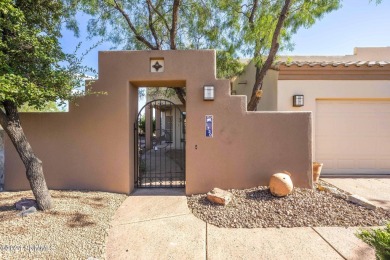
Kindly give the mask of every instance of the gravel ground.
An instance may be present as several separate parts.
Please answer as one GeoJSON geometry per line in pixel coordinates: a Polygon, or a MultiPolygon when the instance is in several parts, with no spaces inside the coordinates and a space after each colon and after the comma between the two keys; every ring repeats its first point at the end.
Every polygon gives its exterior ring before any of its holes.
{"type": "Polygon", "coordinates": [[[295,188],[293,192],[289,196],[278,198],[271,195],[268,187],[264,186],[242,190],[228,190],[236,196],[233,201],[226,206],[217,205],[208,201],[205,194],[195,195],[187,197],[188,206],[192,211],[195,216],[210,224],[220,227],[237,228],[289,227],[332,226],[342,226],[346,227],[357,226],[374,226],[383,225],[390,220],[390,211],[380,208],[374,210],[370,210],[336,197],[330,193],[323,191],[295,188]]]}
{"type": "Polygon", "coordinates": [[[0,259],[103,259],[105,251],[105,241],[110,221],[116,210],[126,198],[128,196],[121,194],[99,192],[77,191],[50,191],[55,205],[52,210],[45,212],[38,212],[25,217],[18,216],[19,211],[15,210],[13,204],[22,198],[33,198],[32,191],[25,191],[21,192],[0,192],[0,259]]]}

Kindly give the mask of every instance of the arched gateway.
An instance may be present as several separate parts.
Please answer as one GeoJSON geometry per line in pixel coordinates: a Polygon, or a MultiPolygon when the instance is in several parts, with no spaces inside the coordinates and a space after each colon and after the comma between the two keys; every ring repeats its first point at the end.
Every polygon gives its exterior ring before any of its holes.
{"type": "Polygon", "coordinates": [[[149,102],[140,109],[134,126],[135,148],[135,173],[134,180],[137,187],[185,187],[185,115],[179,107],[169,100],[158,99],[149,102]]]}

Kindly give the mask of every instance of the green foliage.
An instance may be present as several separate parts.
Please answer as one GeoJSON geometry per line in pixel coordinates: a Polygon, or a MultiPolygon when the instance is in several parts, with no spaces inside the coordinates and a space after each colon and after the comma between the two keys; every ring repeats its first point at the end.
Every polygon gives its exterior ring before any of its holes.
{"type": "Polygon", "coordinates": [[[230,79],[241,74],[244,70],[246,64],[242,63],[239,59],[234,57],[231,52],[225,51],[217,51],[217,55],[216,59],[217,65],[217,77],[220,78],[226,79],[230,79]]]}
{"type": "Polygon", "coordinates": [[[76,57],[76,54],[67,54],[63,53],[58,40],[64,9],[61,1],[42,0],[30,1],[22,1],[2,0],[0,4],[0,31],[1,35],[0,50],[0,103],[7,100],[13,102],[18,108],[28,103],[28,106],[39,110],[47,106],[47,102],[70,100],[86,93],[73,91],[80,83],[84,79],[87,68],[81,65],[81,59],[76,57]]]}
{"type": "MultiPolygon", "coordinates": [[[[143,114],[139,120],[138,123],[138,127],[140,131],[140,133],[145,134],[146,130],[146,121],[145,114],[143,114]]],[[[156,121],[154,117],[152,123],[153,133],[154,133],[156,129],[156,121]]]]}
{"type": "Polygon", "coordinates": [[[174,97],[176,94],[175,90],[172,88],[162,87],[158,87],[156,88],[146,88],[146,92],[147,96],[151,99],[168,99],[174,97]]]}
{"type": "Polygon", "coordinates": [[[376,252],[376,258],[380,260],[383,260],[390,259],[390,221],[384,229],[362,230],[360,233],[356,234],[356,236],[374,248],[376,252]]]}
{"type": "Polygon", "coordinates": [[[177,26],[172,34],[172,26],[175,1],[151,0],[145,0],[141,1],[137,0],[66,0],[67,5],[72,8],[74,14],[80,10],[94,17],[89,20],[87,29],[90,37],[94,37],[99,36],[111,42],[119,48],[130,50],[159,49],[194,49],[209,48],[217,43],[220,36],[220,21],[212,18],[216,15],[215,0],[202,1],[194,0],[178,1],[177,26]],[[175,46],[171,45],[173,39],[175,46]]]}
{"type": "MultiPolygon", "coordinates": [[[[235,32],[229,31],[238,35],[232,38],[240,40],[235,42],[236,51],[242,52],[254,58],[257,66],[261,67],[264,61],[263,56],[267,56],[271,48],[272,39],[282,7],[285,1],[281,0],[272,1],[266,0],[259,0],[256,8],[252,1],[232,0],[228,1],[224,0],[219,0],[218,7],[224,15],[230,19],[232,24],[238,24],[241,29],[235,32]]],[[[278,50],[288,49],[292,49],[293,45],[291,41],[291,37],[299,28],[303,27],[307,28],[314,24],[316,20],[320,19],[323,15],[340,7],[340,0],[321,0],[317,1],[307,0],[292,0],[292,2],[285,22],[280,34],[279,39],[280,45],[278,50]]]]}
{"type": "Polygon", "coordinates": [[[18,108],[18,111],[21,112],[65,112],[65,108],[63,107],[59,107],[56,102],[47,102],[43,108],[37,109],[33,107],[28,106],[28,103],[23,104],[22,106],[18,108]]]}
{"type": "MultiPolygon", "coordinates": [[[[285,0],[260,0],[256,1],[238,0],[208,0],[204,1],[190,0],[175,1],[151,0],[66,0],[67,5],[73,10],[73,14],[80,10],[92,16],[88,23],[88,31],[90,37],[98,36],[113,43],[119,48],[136,50],[149,49],[203,49],[210,48],[228,51],[233,56],[240,52],[255,57],[267,55],[271,46],[272,35],[285,0]],[[178,6],[176,30],[172,31],[173,16],[175,2],[178,6]],[[255,9],[254,2],[258,2],[255,9]],[[173,41],[176,46],[171,46],[173,41]]],[[[280,35],[281,49],[292,49],[291,36],[301,27],[309,27],[325,14],[339,8],[341,0],[292,0],[292,2],[288,16],[280,35]]],[[[69,19],[68,27],[77,28],[76,23],[69,19]]],[[[258,58],[257,62],[261,65],[262,59],[258,58]]]]}
{"type": "Polygon", "coordinates": [[[145,133],[146,129],[146,124],[145,115],[142,115],[138,122],[138,128],[142,131],[140,132],[145,133]]]}

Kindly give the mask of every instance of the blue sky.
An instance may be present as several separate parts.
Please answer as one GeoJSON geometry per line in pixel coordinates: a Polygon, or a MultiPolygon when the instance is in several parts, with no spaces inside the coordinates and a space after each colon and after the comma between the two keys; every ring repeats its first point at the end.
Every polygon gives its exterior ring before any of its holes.
{"type": "MultiPolygon", "coordinates": [[[[369,0],[345,0],[342,7],[338,10],[326,15],[313,26],[308,29],[301,28],[293,38],[295,45],[293,52],[286,52],[280,54],[295,55],[342,55],[353,54],[353,47],[381,47],[390,46],[390,0],[383,0],[381,4],[376,5],[374,1],[370,3],[369,0]]],[[[79,38],[75,38],[72,32],[65,30],[62,31],[63,37],[60,42],[66,52],[73,52],[76,46],[79,42],[83,42],[82,49],[87,49],[100,39],[87,40],[86,25],[87,17],[83,15],[79,15],[78,19],[80,24],[81,34],[79,38]]],[[[109,50],[113,46],[109,43],[102,43],[85,57],[84,63],[92,68],[97,69],[98,59],[98,51],[103,50],[109,50]]]]}
{"type": "Polygon", "coordinates": [[[294,51],[287,53],[297,55],[311,55],[315,54],[322,55],[342,55],[353,54],[353,47],[383,47],[390,46],[390,0],[383,0],[381,4],[376,5],[375,1],[370,3],[369,0],[348,0],[343,2],[343,6],[336,11],[325,15],[322,19],[317,21],[315,25],[308,29],[300,29],[297,34],[292,38],[295,45],[294,51]]]}

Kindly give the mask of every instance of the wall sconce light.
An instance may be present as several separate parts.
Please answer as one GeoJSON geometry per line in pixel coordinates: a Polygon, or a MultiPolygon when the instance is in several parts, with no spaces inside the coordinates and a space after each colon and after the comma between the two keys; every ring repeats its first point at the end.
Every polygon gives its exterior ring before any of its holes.
{"type": "Polygon", "coordinates": [[[214,86],[208,85],[206,86],[204,86],[203,89],[204,91],[203,92],[204,96],[203,97],[205,101],[213,101],[214,99],[214,86]]]}
{"type": "Polygon", "coordinates": [[[300,107],[304,106],[304,95],[293,95],[293,107],[300,107]]]}

